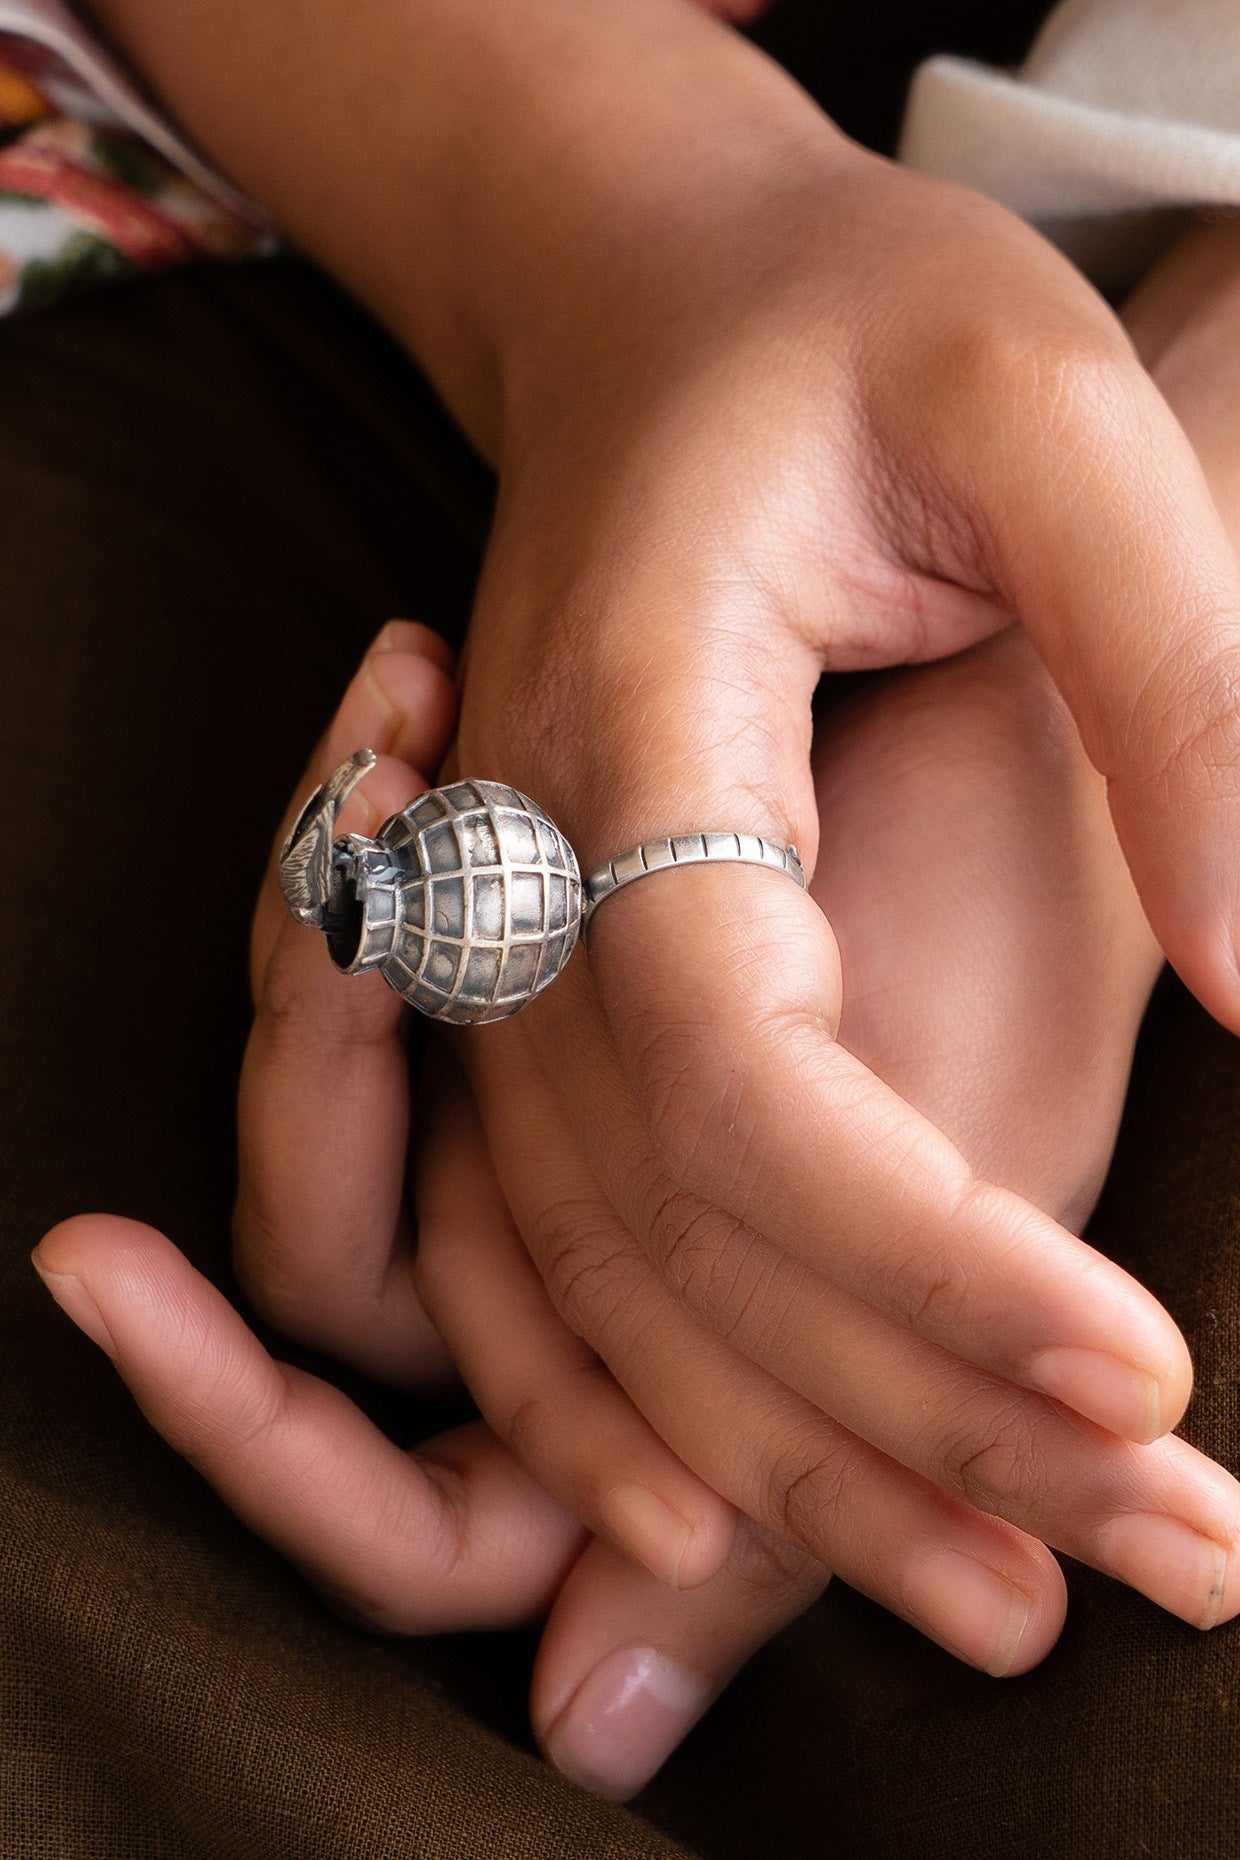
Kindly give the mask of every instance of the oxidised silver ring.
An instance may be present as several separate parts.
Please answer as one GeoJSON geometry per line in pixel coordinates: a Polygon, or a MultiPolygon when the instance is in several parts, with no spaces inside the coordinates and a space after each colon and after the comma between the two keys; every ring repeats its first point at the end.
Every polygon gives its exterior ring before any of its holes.
{"type": "Polygon", "coordinates": [[[645,841],[598,868],[584,882],[583,928],[587,928],[599,905],[618,890],[639,879],[678,866],[704,863],[729,862],[764,866],[790,876],[803,890],[808,885],[795,844],[784,846],[752,834],[711,832],[669,836],[645,841]]]}
{"type": "Polygon", "coordinates": [[[308,800],[282,848],[277,868],[285,901],[295,919],[324,933],[335,965],[348,975],[376,969],[401,997],[424,1014],[452,1024],[479,1024],[511,1016],[552,982],[570,959],[585,923],[603,899],[633,880],[677,865],[725,861],[766,866],[807,884],[797,852],[754,835],[719,833],[682,835],[647,841],[603,866],[583,885],[574,850],[540,805],[505,784],[470,779],[429,790],[384,823],[375,836],[335,835],[336,818],[350,792],[375,764],[374,753],[363,748],[337,769],[308,800]]]}
{"type": "Polygon", "coordinates": [[[427,791],[385,822],[374,837],[335,834],[336,817],[346,797],[376,762],[372,751],[360,750],[311,796],[281,850],[278,873],[286,903],[297,920],[324,932],[335,965],[349,975],[376,968],[392,988],[421,1013],[452,1024],[477,1024],[507,1018],[554,980],[571,956],[581,931],[582,887],[575,852],[542,808],[506,784],[468,779],[427,791]]]}

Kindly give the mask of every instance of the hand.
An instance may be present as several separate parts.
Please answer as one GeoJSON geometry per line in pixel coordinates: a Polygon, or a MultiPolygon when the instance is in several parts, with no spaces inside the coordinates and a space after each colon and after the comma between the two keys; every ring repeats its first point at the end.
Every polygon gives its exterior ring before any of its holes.
{"type": "MultiPolygon", "coordinates": [[[[584,1510],[592,1509],[593,1455],[634,1493],[658,1488],[695,1526],[681,1558],[692,1596],[653,1576],[583,1527],[482,1423],[453,1429],[409,1455],[395,1447],[335,1388],[271,1358],[223,1297],[154,1229],[112,1216],[83,1216],[60,1225],[42,1240],[34,1261],[54,1298],[115,1363],[150,1420],[214,1485],[240,1518],[286,1554],[339,1614],[378,1632],[413,1634],[522,1625],[547,1617],[537,1685],[542,1728],[577,1708],[555,1743],[562,1761],[613,1794],[629,1794],[658,1763],[746,1655],[813,1596],[823,1577],[804,1560],[784,1557],[685,1470],[593,1363],[553,1314],[501,1207],[474,1116],[459,1081],[435,1101],[435,1145],[453,1201],[428,1217],[445,1221],[461,1289],[485,1251],[485,1295],[503,1299],[523,1372],[558,1390],[589,1438],[574,1469],[584,1510]],[[614,1751],[605,1775],[591,1762],[584,1679],[603,1661],[624,1691],[612,1652],[634,1647],[625,1709],[606,1714],[614,1751]]],[[[453,1368],[413,1289],[413,1225],[404,1206],[409,1103],[404,1039],[414,1019],[377,976],[351,982],[334,973],[319,940],[293,925],[279,899],[273,856],[254,930],[255,1018],[241,1102],[242,1171],[236,1266],[261,1307],[294,1335],[399,1388],[436,1389],[453,1368]]],[[[456,712],[445,647],[424,628],[394,621],[367,655],[306,777],[312,787],[363,738],[385,752],[363,791],[351,799],[344,827],[364,832],[427,785],[413,770],[438,763],[456,712]]],[[[638,1554],[652,1551],[636,1513],[638,1554]]]]}
{"type": "MultiPolygon", "coordinates": [[[[755,176],[717,158],[709,200],[663,173],[653,202],[621,158],[560,208],[575,234],[544,267],[554,286],[508,349],[500,509],[471,638],[459,743],[460,767],[506,778],[545,802],[590,865],[649,835],[735,826],[814,850],[818,829],[808,754],[811,698],[822,672],[945,654],[1019,616],[1048,663],[1095,762],[1109,775],[1115,818],[1159,937],[1206,1002],[1237,1024],[1232,766],[1237,570],[1194,457],[1109,313],[1055,254],[993,206],[833,146],[799,166],[784,145],[755,176]],[[586,206],[608,226],[605,263],[586,206]]],[[[1176,1487],[1133,1489],[1131,1456],[1113,1436],[1150,1443],[1176,1424],[1188,1394],[1187,1354],[1164,1313],[1125,1275],[973,1167],[847,1040],[848,983],[826,917],[769,873],[701,868],[641,882],[602,907],[588,956],[513,1023],[468,1035],[465,1052],[505,1197],[558,1308],[684,1461],[745,1512],[891,1606],[912,1614],[907,1580],[938,1528],[928,1487],[966,1499],[1208,1625],[1236,1608],[1236,1491],[1166,1443],[1176,1487]],[[1080,1427],[1049,1395],[1111,1435],[1080,1427]]]]}
{"type": "MultiPolygon", "coordinates": [[[[614,1480],[642,1481],[695,1520],[693,1590],[670,1588],[657,1534],[631,1543],[665,1578],[659,1583],[582,1530],[481,1426],[456,1430],[410,1457],[395,1450],[335,1391],[269,1360],[224,1301],[152,1230],[98,1217],[70,1222],[46,1238],[36,1259],[72,1316],[85,1289],[88,1331],[111,1352],[151,1419],[347,1617],[393,1633],[515,1623],[549,1610],[532,1704],[543,1744],[560,1766],[607,1793],[626,1794],[646,1779],[748,1652],[809,1602],[826,1573],[748,1524],[704,1513],[682,1468],[651,1454],[642,1424],[552,1315],[494,1190],[468,1107],[443,1098],[422,1155],[418,1263],[495,1422],[587,1513],[614,1480]]],[[[1106,827],[1100,789],[1027,646],[1013,633],[974,654],[866,694],[832,717],[815,762],[832,871],[848,874],[838,902],[855,1044],[996,1168],[1060,1208],[1089,1198],[1111,1144],[1133,1031],[1152,969],[1152,948],[1106,827]],[[941,927],[926,921],[932,871],[959,902],[941,927]],[[1055,1001],[1066,1034],[1053,1052],[1045,1040],[1047,1000],[1055,1001]],[[942,1065],[944,1038],[958,1040],[950,1068],[942,1065]]],[[[267,1314],[303,1339],[407,1387],[443,1376],[444,1354],[416,1301],[403,1196],[406,1123],[401,1036],[413,1020],[377,979],[335,976],[318,941],[289,923],[269,878],[254,935],[259,1016],[247,1061],[237,1265],[267,1314]]],[[[423,630],[396,624],[368,657],[306,781],[311,786],[360,736],[430,766],[452,707],[423,630]]],[[[1017,1532],[942,1506],[940,1548],[967,1548],[1027,1585],[1032,1620],[1013,1671],[1040,1658],[1062,1621],[1062,1585],[1053,1560],[1017,1532]]],[[[947,1561],[918,1623],[968,1657],[995,1663],[977,1591],[954,1581],[947,1561]]],[[[357,831],[421,786],[388,758],[350,806],[357,831]]]]}
{"type": "MultiPolygon", "coordinates": [[[[1117,827],[1159,941],[1212,1012],[1238,1026],[1235,688],[1240,576],[1192,451],[1105,305],[1031,229],[976,195],[900,172],[846,142],[786,77],[726,28],[674,0],[530,0],[519,19],[445,0],[376,11],[356,33],[327,0],[307,0],[290,35],[281,9],[224,0],[98,0],[100,16],[213,155],[407,342],[501,475],[500,507],[472,636],[460,742],[463,767],[514,780],[550,807],[588,865],[652,834],[720,824],[815,846],[809,702],[822,671],[944,655],[1020,618],[1048,665],[1109,788],[1117,827]],[[336,153],[331,189],[305,157],[339,88],[386,98],[336,153]]],[[[1010,1449],[1039,1436],[1046,1395],[1138,1442],[1166,1432],[1184,1411],[1191,1369],[1175,1325],[1125,1274],[983,1177],[838,1041],[838,950],[822,913],[767,873],[700,869],[630,887],[600,913],[589,955],[519,1021],[471,1042],[471,1068],[506,1197],[560,1308],[656,1420],[671,1358],[641,1366],[651,1311],[628,1287],[652,1265],[687,1322],[702,1321],[801,1398],[853,1414],[857,1438],[895,1446],[887,1417],[853,1405],[813,1300],[842,1300],[858,1366],[864,1327],[890,1324],[989,1380],[1010,1449]],[[525,1102],[543,1093],[563,1121],[565,1150],[552,1173],[524,1153],[525,1102]],[[606,1220],[582,1234],[586,1206],[606,1220]]],[[[755,1405],[726,1471],[726,1495],[834,1566],[863,1575],[835,1503],[848,1466],[795,1428],[777,1438],[755,1405]]],[[[1011,1449],[993,1503],[1162,1594],[1160,1541],[1133,1516],[1103,1536],[1089,1502],[1044,1520],[1023,1456],[1011,1449]]],[[[958,1491],[962,1450],[945,1435],[901,1445],[917,1471],[958,1491]]],[[[1189,1606],[1194,1619],[1215,1615],[1213,1576],[1189,1606]]],[[[996,1441],[996,1412],[977,1420],[976,1449],[996,1441]]],[[[1222,1614],[1240,1603],[1235,1557],[1222,1614]]],[[[1231,1511],[1206,1527],[1231,1545],[1231,1511]]]]}
{"type": "MultiPolygon", "coordinates": [[[[423,355],[456,411],[503,465],[504,498],[471,671],[466,753],[527,781],[591,856],[724,805],[771,831],[809,821],[808,695],[819,668],[948,649],[1019,613],[1050,659],[1097,759],[1112,771],[1121,826],[1159,932],[1205,999],[1234,1015],[1232,798],[1199,793],[1204,748],[1226,769],[1236,572],[1188,450],[1100,303],[1027,229],[970,196],[900,176],[840,142],[796,90],[740,43],[674,6],[529,7],[515,36],[451,5],[387,13],[343,46],[331,7],[301,8],[296,59],[236,9],[132,2],[102,9],[150,67],[204,141],[423,355]],[[354,82],[416,64],[418,81],[352,141],[330,197],[298,159],[340,77],[342,57],[354,82]],[[399,60],[401,34],[429,23],[414,60],[399,60]]],[[[695,948],[676,946],[685,906],[656,906],[653,881],[610,903],[595,940],[602,995],[569,1015],[569,1063],[556,1051],[568,979],[527,1017],[534,1060],[564,1101],[590,1168],[607,1081],[629,1090],[604,1041],[579,1036],[601,1008],[637,1082],[633,1116],[652,1140],[653,1166],[601,1184],[658,1257],[658,1236],[635,1196],[675,1214],[689,1195],[785,1249],[928,1325],[943,1345],[1137,1434],[1177,1418],[1188,1390],[1182,1346],[1138,1291],[1010,1201],[978,1188],[952,1152],[858,1072],[815,1020],[834,992],[834,948],[819,922],[753,890],[767,875],[733,875],[735,912],[704,871],[679,876],[700,901],[695,948]],[[734,1180],[735,1145],[709,1144],[714,1104],[749,1121],[772,1184],[734,1180]],[[749,1003],[711,988],[744,960],[750,902],[767,915],[749,1003]],[[786,1044],[733,1085],[731,1043],[787,1028],[786,1044]],[[836,1215],[860,1217],[824,1232],[820,1182],[842,1182],[836,1215]],[[1100,1350],[1096,1363],[1036,1360],[1052,1347],[1100,1350]],[[1076,1308],[1072,1272],[1095,1294],[1093,1330],[1076,1308]],[[674,1020],[686,983],[702,1009],[687,1028],[674,1020]],[[1127,1351],[1130,1393],[1105,1365],[1108,1351],[1127,1351]],[[865,1244],[874,1231],[896,1242],[887,1259],[865,1244]],[[646,1059],[676,1085],[665,1097],[646,1059]]],[[[769,1494],[798,1493],[810,1542],[831,1553],[830,1485],[791,1448],[769,1494]]],[[[703,1218],[695,1256],[723,1263],[705,1289],[738,1281],[703,1218]]],[[[1128,1573],[1157,1560],[1157,1538],[1135,1526],[1128,1573]]],[[[756,1328],[779,1316],[774,1274],[755,1294],[756,1328]]],[[[503,1115],[502,1088],[491,1078],[492,1134],[503,1115]]],[[[770,1445],[744,1475],[761,1487],[770,1445]]]]}

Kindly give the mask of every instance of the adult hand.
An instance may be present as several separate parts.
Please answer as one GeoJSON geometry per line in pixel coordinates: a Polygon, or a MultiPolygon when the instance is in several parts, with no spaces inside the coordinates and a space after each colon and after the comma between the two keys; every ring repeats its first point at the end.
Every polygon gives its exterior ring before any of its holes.
{"type": "MultiPolygon", "coordinates": [[[[649,1574],[603,1536],[593,1539],[484,1423],[456,1428],[405,1454],[327,1382],[273,1360],[222,1296],[160,1234],[132,1220],[87,1215],[61,1224],[40,1243],[34,1261],[55,1299],[116,1364],[149,1419],[211,1482],[242,1519],[282,1551],[345,1619],[385,1633],[417,1634],[546,1622],[536,1693],[538,1724],[562,1764],[611,1794],[628,1794],[647,1777],[749,1652],[810,1600],[826,1577],[805,1559],[784,1554],[686,1471],[552,1313],[503,1208],[460,1076],[436,1096],[429,1141],[452,1205],[429,1210],[453,1244],[458,1288],[482,1268],[481,1297],[502,1304],[519,1356],[498,1366],[556,1392],[576,1428],[548,1443],[562,1489],[591,1518],[613,1483],[638,1499],[658,1489],[686,1521],[675,1565],[649,1574]],[[600,1761],[586,1680],[601,1665],[613,1675],[600,1761]]],[[[237,1220],[237,1269],[260,1307],[290,1333],[399,1388],[435,1389],[453,1370],[413,1286],[413,1231],[428,1209],[405,1205],[409,1104],[405,1038],[412,1016],[376,976],[350,982],[335,974],[319,941],[293,924],[279,899],[273,857],[252,940],[257,1016],[249,1045],[241,1104],[242,1174],[237,1220]]],[[[314,787],[361,737],[385,752],[344,823],[362,831],[426,786],[413,767],[435,767],[455,712],[444,646],[424,628],[394,621],[367,655],[306,779],[314,787]]],[[[631,1502],[612,1536],[647,1560],[662,1549],[631,1502]]]]}
{"type": "MultiPolygon", "coordinates": [[[[841,147],[825,132],[819,150],[718,158],[646,185],[636,157],[565,179],[549,286],[508,351],[499,512],[471,636],[459,742],[461,768],[511,781],[546,804],[590,867],[655,834],[733,829],[798,843],[812,866],[819,834],[809,756],[812,699],[822,673],[944,655],[1018,618],[1044,658],[1109,789],[1113,814],[1157,936],[1208,1006],[1239,1025],[1234,953],[1236,562],[1191,449],[1109,312],[1057,254],[993,205],[841,147]]],[[[1134,1281],[970,1162],[849,1045],[840,1021],[850,990],[827,916],[769,871],[700,867],[650,877],[609,899],[593,921],[588,956],[512,1023],[468,1034],[466,1057],[505,1196],[556,1305],[683,1460],[738,1507],[893,1606],[909,1605],[883,1573],[892,1541],[917,1565],[932,1533],[919,1506],[927,1481],[1110,1571],[1204,1625],[1240,1608],[1233,1491],[1214,1485],[1210,1518],[1165,1490],[1151,1506],[1128,1482],[1133,1459],[1044,1398],[1131,1442],[1158,1440],[1183,1413],[1190,1367],[1175,1326],[1134,1281]],[[734,1406],[686,1362],[703,1329],[753,1373],[734,1406]],[[877,1452],[904,1470],[883,1506],[858,1501],[877,1452]],[[772,1384],[808,1405],[771,1409],[772,1384]]]]}
{"type": "MultiPolygon", "coordinates": [[[[1116,819],[1159,939],[1209,1006],[1234,1024],[1236,568],[1190,449],[1102,303],[1029,229],[974,196],[898,173],[845,143],[786,79],[724,30],[667,0],[585,7],[541,0],[512,22],[446,1],[377,12],[345,42],[334,7],[299,6],[294,51],[264,9],[110,0],[101,7],[209,147],[410,343],[501,471],[501,508],[473,639],[460,748],[468,769],[516,780],[552,808],[589,863],[661,831],[726,825],[813,844],[809,698],[822,670],[936,655],[1020,617],[1049,664],[1111,789],[1116,819]],[[364,95],[397,68],[403,85],[340,151],[331,191],[304,157],[343,78],[364,95]]],[[[628,1294],[626,1261],[656,1262],[680,1305],[814,1404],[858,1397],[856,1438],[885,1440],[891,1419],[837,1373],[885,1323],[985,1379],[968,1443],[931,1437],[903,1450],[951,1488],[982,1453],[992,1503],[1023,1519],[1041,1507],[1023,1387],[1141,1441],[1175,1423],[1188,1393],[1188,1362],[1174,1326],[1135,1285],[1031,1208],[994,1189],[837,1041],[838,954],[822,915],[767,873],[694,870],[629,888],[599,915],[590,957],[513,1026],[479,1035],[471,1063],[507,1194],[564,1310],[632,1388],[643,1384],[644,1306],[628,1294]],[[517,1122],[527,1096],[545,1093],[564,1120],[573,1166],[530,1179],[517,1122]],[[848,1352],[822,1326],[821,1297],[842,1301],[848,1352]],[[583,1213],[602,1205],[604,1230],[582,1232],[583,1213]]],[[[761,1408],[728,1467],[724,1490],[843,1569],[859,1563],[835,1501],[857,1459],[822,1453],[819,1436],[763,1427],[761,1408]]],[[[1094,1535],[1088,1505],[1075,1518],[1108,1566],[1161,1593],[1190,1563],[1131,1509],[1094,1535]]],[[[1193,1619],[1218,1614],[1218,1546],[1203,1544],[1193,1619]]]]}
{"type": "MultiPolygon", "coordinates": [[[[113,1357],[151,1419],[348,1618],[390,1633],[504,1625],[547,1615],[531,1706],[547,1754],[588,1785],[621,1796],[640,1786],[748,1653],[813,1599],[827,1572],[744,1518],[733,1529],[550,1310],[496,1190],[469,1105],[454,1085],[434,1103],[409,1214],[404,1203],[407,1123],[402,1036],[411,1018],[375,978],[339,978],[318,942],[288,921],[269,881],[254,933],[259,1012],[247,1062],[237,1266],[264,1312],[292,1334],[404,1387],[441,1378],[445,1355],[416,1298],[421,1283],[494,1427],[460,1428],[409,1456],[395,1449],[333,1389],[270,1360],[221,1298],[151,1229],[98,1216],[70,1222],[45,1239],[36,1258],[55,1295],[113,1357]],[[596,1520],[619,1483],[627,1481],[630,1527],[657,1513],[681,1526],[586,1542],[569,1505],[596,1520]],[[515,1448],[568,1503],[559,1503],[518,1464],[515,1448]],[[617,1541],[647,1560],[659,1581],[617,1551],[617,1541]]],[[[1107,828],[1100,788],[1026,643],[1011,632],[987,648],[869,691],[833,715],[816,752],[816,782],[838,895],[832,899],[850,979],[848,1039],[999,1176],[1074,1218],[1087,1209],[1109,1150],[1154,952],[1107,828]],[[1045,1038],[1049,1005],[1062,1011],[1059,1039],[1045,1038]]],[[[919,1560],[892,1540],[874,1573],[877,1590],[953,1651],[993,1670],[1022,1671],[1045,1653],[1062,1623],[1063,1586],[1053,1559],[1031,1538],[924,1490],[932,1546],[919,1560]],[[989,1603],[976,1584],[987,1568],[995,1585],[989,1603]]],[[[358,735],[429,765],[452,705],[422,629],[395,625],[368,657],[306,781],[314,783],[358,735]]],[[[356,829],[417,791],[418,780],[390,753],[352,804],[356,829]]],[[[742,1358],[729,1365],[701,1334],[682,1380],[686,1406],[711,1399],[692,1374],[702,1359],[728,1401],[753,1390],[742,1358]]],[[[1167,1475],[1215,1474],[1178,1442],[1147,1448],[1150,1501],[1167,1475]]],[[[877,1457],[853,1490],[859,1510],[887,1505],[903,1475],[877,1457]]],[[[768,1387],[771,1418],[819,1420],[768,1387]]]]}

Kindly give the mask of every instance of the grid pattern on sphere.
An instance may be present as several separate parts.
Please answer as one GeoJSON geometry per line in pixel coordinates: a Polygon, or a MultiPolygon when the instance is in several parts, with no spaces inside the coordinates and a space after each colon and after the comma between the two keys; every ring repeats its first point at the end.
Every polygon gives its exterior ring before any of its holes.
{"type": "MultiPolygon", "coordinates": [[[[350,948],[347,933],[342,939],[339,952],[333,946],[333,956],[350,974],[382,965],[392,951],[399,923],[399,892],[404,877],[385,848],[351,834],[336,842],[333,877],[338,881],[346,873],[357,890],[364,893],[365,903],[355,945],[350,948]]],[[[332,903],[339,912],[345,900],[339,890],[333,890],[332,903]]],[[[329,946],[334,942],[329,929],[329,946]]]]}
{"type": "Polygon", "coordinates": [[[498,1020],[514,1012],[558,975],[577,941],[581,916],[581,881],[573,851],[538,805],[504,784],[464,781],[425,794],[385,825],[379,839],[405,870],[400,889],[400,921],[383,972],[393,987],[425,1014],[461,1023],[498,1020]]]}

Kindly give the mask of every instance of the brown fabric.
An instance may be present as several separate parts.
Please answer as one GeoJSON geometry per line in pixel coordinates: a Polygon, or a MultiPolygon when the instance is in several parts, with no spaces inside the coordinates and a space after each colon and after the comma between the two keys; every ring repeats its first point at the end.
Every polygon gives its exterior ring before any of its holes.
{"type": "MultiPolygon", "coordinates": [[[[251,895],[287,789],[365,642],[392,613],[412,610],[452,630],[465,611],[488,488],[418,381],[331,291],[294,267],[178,278],[7,327],[0,338],[0,749],[6,865],[5,961],[0,979],[0,1273],[0,1855],[131,1860],[353,1860],[414,1855],[546,1860],[597,1853],[666,1860],[675,1847],[632,1816],[573,1790],[533,1757],[524,1720],[528,1641],[386,1644],[343,1628],[152,1436],[104,1360],[50,1309],[25,1256],[46,1223],[87,1206],[129,1210],[165,1226],[200,1265],[223,1276],[232,1159],[231,1102],[245,1019],[244,936],[251,895]]],[[[406,1438],[436,1419],[374,1397],[371,1405],[406,1438]]]]}
{"type": "MultiPolygon", "coordinates": [[[[1036,1673],[1001,1684],[972,1673],[842,1586],[757,1658],[631,1812],[593,1802],[553,1775],[533,1755],[525,1719],[529,1637],[471,1636],[402,1645],[344,1628],[148,1430],[104,1359],[59,1316],[34,1280],[25,1254],[48,1222],[88,1206],[128,1211],[158,1223],[225,1285],[234,1080],[246,1023],[243,940],[270,825],[365,641],[394,612],[460,631],[487,517],[488,483],[412,369],[322,280],[293,263],[148,282],[0,332],[0,786],[6,869],[0,1056],[0,1855],[18,1860],[574,1860],[595,1855],[710,1860],[1043,1860],[1043,1856],[1231,1860],[1240,1848],[1240,1627],[1202,1637],[1092,1572],[1071,1568],[1072,1611],[1062,1643],[1036,1673]]],[[[1124,1136],[1095,1236],[1151,1285],[1185,1326],[1199,1369],[1188,1435],[1234,1468],[1240,1404],[1240,1049],[1169,985],[1148,1022],[1124,1136]]],[[[361,1387],[352,1389],[400,1439],[445,1420],[361,1387]]]]}

